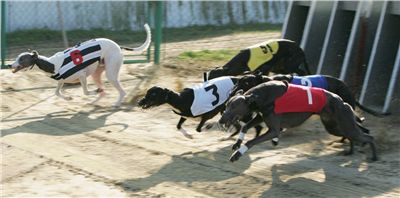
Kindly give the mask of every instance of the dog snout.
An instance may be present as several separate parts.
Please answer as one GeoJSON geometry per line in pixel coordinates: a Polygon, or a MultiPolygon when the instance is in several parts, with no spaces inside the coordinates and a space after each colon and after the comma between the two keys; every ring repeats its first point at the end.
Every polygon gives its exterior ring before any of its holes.
{"type": "Polygon", "coordinates": [[[142,107],[143,108],[145,108],[145,104],[146,104],[145,98],[143,98],[138,101],[138,105],[142,107]]]}

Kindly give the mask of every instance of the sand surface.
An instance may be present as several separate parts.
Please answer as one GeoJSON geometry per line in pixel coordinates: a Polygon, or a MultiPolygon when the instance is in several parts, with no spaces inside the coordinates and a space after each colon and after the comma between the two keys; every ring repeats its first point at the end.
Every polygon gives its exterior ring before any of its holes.
{"type": "MultiPolygon", "coordinates": [[[[1,70],[1,152],[2,165],[1,189],[3,197],[204,197],[400,197],[400,163],[399,134],[400,130],[399,115],[395,114],[385,118],[377,118],[364,113],[366,117],[365,126],[370,129],[377,142],[380,160],[371,164],[367,159],[370,155],[369,147],[356,146],[356,152],[351,156],[344,156],[342,151],[348,148],[348,143],[329,143],[340,138],[328,135],[320,124],[319,117],[315,116],[299,127],[291,129],[282,134],[280,144],[275,147],[268,141],[254,147],[237,162],[233,163],[228,162],[234,140],[219,141],[229,135],[215,127],[200,133],[194,132],[198,121],[190,120],[184,124],[184,128],[193,135],[194,139],[186,139],[175,127],[179,119],[167,105],[145,111],[127,102],[118,110],[110,108],[118,95],[108,83],[106,87],[108,95],[95,106],[89,104],[96,96],[83,96],[81,88],[77,85],[66,89],[66,94],[73,97],[73,101],[64,101],[54,95],[56,83],[42,72],[34,70],[12,74],[10,70],[1,70]]],[[[182,65],[168,58],[184,50],[215,49],[239,47],[244,42],[256,42],[269,38],[277,38],[279,34],[261,33],[257,36],[245,34],[212,38],[219,46],[213,46],[208,39],[189,46],[186,42],[169,44],[163,49],[169,52],[165,58],[167,62],[159,67],[148,65],[123,65],[120,78],[125,89],[130,92],[129,97],[138,97],[146,88],[156,85],[177,89],[191,85],[202,80],[202,71],[211,65],[182,65]]],[[[251,130],[246,139],[252,138],[254,134],[251,130]]],[[[218,116],[208,123],[216,122],[218,116]]],[[[89,88],[94,89],[93,83],[89,88]]]]}

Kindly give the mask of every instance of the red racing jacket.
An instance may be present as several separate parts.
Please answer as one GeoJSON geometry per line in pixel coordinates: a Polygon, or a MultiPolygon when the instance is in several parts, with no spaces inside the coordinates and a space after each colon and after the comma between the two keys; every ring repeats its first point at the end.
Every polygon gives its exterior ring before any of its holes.
{"type": "Polygon", "coordinates": [[[299,85],[289,84],[286,93],[279,97],[275,99],[275,103],[274,112],[278,114],[282,113],[305,112],[310,112],[317,113],[322,110],[326,103],[326,97],[324,89],[319,88],[304,86],[299,85]]]}

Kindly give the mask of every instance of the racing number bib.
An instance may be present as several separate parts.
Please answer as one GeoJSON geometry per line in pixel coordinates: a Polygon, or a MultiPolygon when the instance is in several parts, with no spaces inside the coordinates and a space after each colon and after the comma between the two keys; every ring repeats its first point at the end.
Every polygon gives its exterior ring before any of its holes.
{"type": "Polygon", "coordinates": [[[317,113],[321,111],[324,107],[326,103],[326,97],[324,89],[298,85],[289,84],[287,91],[285,94],[275,100],[275,105],[274,109],[275,113],[282,113],[305,112],[310,112],[317,113]]]}
{"type": "Polygon", "coordinates": [[[278,40],[272,40],[254,45],[246,48],[250,50],[250,57],[247,64],[251,72],[252,71],[253,71],[263,64],[271,60],[276,53],[277,53],[279,49],[279,45],[278,40]]]}
{"type": "Polygon", "coordinates": [[[211,111],[217,107],[225,102],[228,98],[230,93],[234,86],[233,81],[228,77],[219,77],[196,85],[192,88],[194,92],[194,99],[191,108],[191,112],[193,116],[197,116],[211,111]]]}
{"type": "Polygon", "coordinates": [[[101,53],[101,47],[98,41],[97,42],[95,39],[88,41],[68,49],[64,51],[64,60],[57,74],[53,75],[52,78],[56,80],[65,79],[79,71],[96,62],[100,61],[101,53]]]}

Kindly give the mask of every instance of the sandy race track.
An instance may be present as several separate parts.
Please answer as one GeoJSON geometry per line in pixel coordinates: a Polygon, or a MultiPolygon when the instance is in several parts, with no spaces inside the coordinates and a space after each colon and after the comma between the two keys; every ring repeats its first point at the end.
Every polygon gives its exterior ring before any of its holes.
{"type": "MultiPolygon", "coordinates": [[[[55,82],[39,71],[20,72],[14,75],[8,70],[1,70],[0,74],[1,80],[1,110],[2,114],[1,131],[2,167],[1,190],[4,197],[185,197],[400,197],[400,182],[399,115],[395,114],[385,118],[376,118],[363,113],[366,117],[365,125],[370,129],[377,141],[380,160],[371,164],[366,158],[370,156],[370,148],[357,146],[355,154],[347,157],[342,154],[343,149],[348,149],[348,144],[330,143],[339,138],[328,135],[324,130],[316,115],[300,127],[289,130],[282,135],[280,144],[276,147],[267,142],[256,146],[237,162],[233,163],[228,162],[231,151],[232,140],[220,142],[219,139],[228,135],[215,127],[200,133],[195,132],[196,121],[189,121],[183,125],[195,138],[187,139],[174,128],[179,118],[167,105],[144,111],[134,105],[126,104],[117,110],[108,107],[116,100],[117,93],[107,84],[108,96],[96,106],[87,104],[95,98],[91,96],[83,96],[81,88],[76,86],[66,90],[66,94],[71,95],[73,100],[68,102],[54,96],[55,82]]],[[[121,81],[126,90],[131,90],[133,94],[139,94],[140,90],[156,84],[176,89],[201,81],[201,71],[206,68],[177,64],[168,61],[158,69],[153,66],[124,65],[121,74],[121,81]]],[[[213,38],[227,41],[227,48],[232,39],[244,40],[255,36],[244,34],[235,38],[223,37],[213,38]]],[[[180,43],[166,45],[174,49],[186,49],[177,47],[180,43]]],[[[265,37],[277,37],[277,35],[261,35],[265,37]]],[[[192,48],[201,47],[210,48],[200,44],[192,48]]],[[[247,140],[255,134],[250,131],[247,140]]]]}

